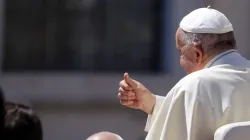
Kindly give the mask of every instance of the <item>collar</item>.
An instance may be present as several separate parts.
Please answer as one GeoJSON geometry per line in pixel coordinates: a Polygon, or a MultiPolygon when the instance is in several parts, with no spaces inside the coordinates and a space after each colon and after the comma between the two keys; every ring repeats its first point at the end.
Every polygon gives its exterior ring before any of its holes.
{"type": "Polygon", "coordinates": [[[229,54],[233,52],[236,52],[238,50],[231,49],[226,51],[222,53],[220,53],[220,54],[216,56],[206,64],[204,68],[208,68],[212,66],[216,61],[229,54]]]}

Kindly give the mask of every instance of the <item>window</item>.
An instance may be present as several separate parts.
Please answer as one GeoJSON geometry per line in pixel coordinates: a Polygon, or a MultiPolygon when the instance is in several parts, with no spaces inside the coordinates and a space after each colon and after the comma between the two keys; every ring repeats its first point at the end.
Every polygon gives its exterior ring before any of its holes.
{"type": "Polygon", "coordinates": [[[158,71],[160,66],[160,50],[161,4],[162,0],[35,0],[7,0],[6,3],[4,59],[4,71],[54,71],[82,71],[115,72],[128,70],[132,71],[147,72],[158,71]]]}

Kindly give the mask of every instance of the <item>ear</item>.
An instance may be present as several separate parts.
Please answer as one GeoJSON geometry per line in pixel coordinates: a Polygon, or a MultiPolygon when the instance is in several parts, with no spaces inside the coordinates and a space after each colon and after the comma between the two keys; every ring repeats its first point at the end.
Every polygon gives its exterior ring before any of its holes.
{"type": "Polygon", "coordinates": [[[199,64],[201,64],[203,60],[204,56],[204,51],[201,44],[199,43],[195,43],[194,41],[194,47],[193,47],[195,50],[194,49],[196,57],[196,62],[199,64]]]}

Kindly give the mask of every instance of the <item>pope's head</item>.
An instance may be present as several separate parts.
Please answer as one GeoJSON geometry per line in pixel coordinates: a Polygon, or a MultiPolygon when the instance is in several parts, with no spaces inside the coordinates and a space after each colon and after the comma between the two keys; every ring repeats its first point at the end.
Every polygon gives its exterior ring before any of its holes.
{"type": "Polygon", "coordinates": [[[231,49],[236,49],[236,43],[233,31],[232,25],[225,15],[218,11],[213,9],[207,8],[200,8],[193,11],[183,18],[178,29],[176,33],[176,46],[178,50],[179,50],[181,54],[180,59],[180,64],[184,69],[188,73],[190,73],[203,69],[205,66],[212,58],[221,53],[231,49]]]}

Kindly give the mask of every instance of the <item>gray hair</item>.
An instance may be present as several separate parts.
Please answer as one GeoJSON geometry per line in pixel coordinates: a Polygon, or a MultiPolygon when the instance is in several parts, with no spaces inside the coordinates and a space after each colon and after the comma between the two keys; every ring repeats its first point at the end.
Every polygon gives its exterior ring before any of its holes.
{"type": "Polygon", "coordinates": [[[186,47],[190,47],[193,42],[194,42],[201,45],[202,48],[207,55],[213,55],[219,51],[222,51],[230,49],[235,49],[237,48],[235,38],[233,32],[231,32],[220,34],[199,33],[191,33],[183,31],[180,37],[180,40],[185,43],[186,43],[186,47]]]}

